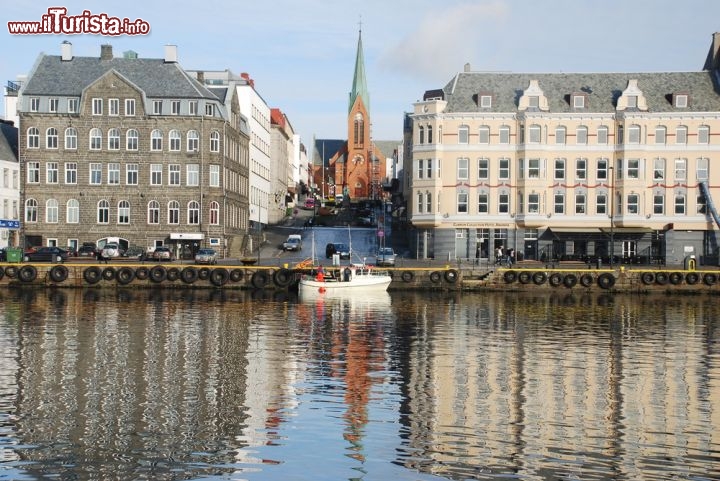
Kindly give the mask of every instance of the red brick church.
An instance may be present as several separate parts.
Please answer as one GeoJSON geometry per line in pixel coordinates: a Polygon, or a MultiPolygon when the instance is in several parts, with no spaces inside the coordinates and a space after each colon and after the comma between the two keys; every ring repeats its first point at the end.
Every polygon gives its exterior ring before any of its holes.
{"type": "Polygon", "coordinates": [[[365,75],[364,59],[362,45],[362,32],[360,32],[358,42],[352,89],[349,95],[347,122],[347,140],[321,139],[314,139],[313,166],[313,180],[320,196],[343,194],[346,199],[356,200],[379,200],[384,198],[383,187],[389,184],[387,168],[388,158],[392,161],[393,151],[400,142],[396,141],[373,141],[371,134],[371,120],[369,96],[365,75]]]}

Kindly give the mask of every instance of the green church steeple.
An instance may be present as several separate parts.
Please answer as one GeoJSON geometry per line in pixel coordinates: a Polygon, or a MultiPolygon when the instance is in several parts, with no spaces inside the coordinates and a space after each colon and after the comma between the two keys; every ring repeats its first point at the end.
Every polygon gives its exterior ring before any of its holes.
{"type": "Polygon", "coordinates": [[[350,112],[358,97],[362,98],[362,100],[368,113],[369,113],[369,102],[370,102],[365,75],[364,58],[362,46],[362,32],[360,29],[359,34],[353,82],[352,90],[349,95],[349,104],[348,111],[350,112]]]}

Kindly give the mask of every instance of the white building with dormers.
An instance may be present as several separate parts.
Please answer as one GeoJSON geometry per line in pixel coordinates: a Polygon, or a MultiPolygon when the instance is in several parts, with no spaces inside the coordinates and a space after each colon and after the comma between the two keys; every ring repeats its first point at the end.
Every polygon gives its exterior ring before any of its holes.
{"type": "Polygon", "coordinates": [[[683,263],[693,255],[700,264],[718,265],[718,226],[713,217],[714,200],[720,200],[720,90],[720,33],[715,33],[703,69],[697,72],[520,74],[475,72],[468,66],[441,89],[426,91],[409,116],[411,154],[406,156],[404,171],[409,180],[408,217],[412,227],[409,241],[418,258],[453,259],[491,257],[496,248],[513,249],[517,259],[607,261],[613,256],[617,262],[683,263]]]}

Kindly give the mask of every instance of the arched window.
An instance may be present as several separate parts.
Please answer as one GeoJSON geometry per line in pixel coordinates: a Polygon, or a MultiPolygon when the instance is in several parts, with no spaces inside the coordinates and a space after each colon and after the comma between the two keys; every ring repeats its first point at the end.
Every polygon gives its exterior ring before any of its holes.
{"type": "Polygon", "coordinates": [[[179,202],[175,201],[170,201],[168,204],[168,224],[179,224],[180,220],[179,221],[180,206],[179,202]]]}
{"type": "Polygon", "coordinates": [[[79,223],[79,202],[75,199],[69,199],[66,204],[66,223],[71,224],[75,224],[79,223]]]}
{"type": "Polygon", "coordinates": [[[57,129],[51,127],[47,129],[46,134],[46,149],[58,149],[58,133],[57,129]]]}
{"type": "Polygon", "coordinates": [[[65,149],[72,150],[77,150],[77,131],[74,127],[70,127],[65,130],[65,149]]]}
{"type": "Polygon", "coordinates": [[[160,205],[158,201],[153,200],[148,203],[147,218],[147,224],[160,224],[160,205]]]}
{"type": "Polygon", "coordinates": [[[109,224],[109,217],[110,205],[108,201],[103,199],[98,202],[97,207],[97,224],[109,224]]]}
{"type": "Polygon", "coordinates": [[[211,152],[219,152],[220,150],[220,136],[219,132],[215,131],[213,131],[210,136],[210,148],[211,152]]]}
{"type": "Polygon", "coordinates": [[[162,151],[163,147],[163,138],[162,131],[156,129],[151,132],[151,151],[162,151]]]}
{"type": "Polygon", "coordinates": [[[36,223],[38,219],[38,204],[36,200],[32,198],[28,198],[25,203],[25,221],[31,223],[36,223]]]}
{"type": "Polygon", "coordinates": [[[53,199],[48,199],[46,202],[46,223],[51,224],[58,223],[58,204],[57,200],[53,199]]]}
{"type": "Polygon", "coordinates": [[[123,200],[118,203],[117,222],[119,224],[130,224],[130,204],[127,200],[123,200]]]}
{"type": "Polygon", "coordinates": [[[27,148],[39,148],[39,131],[36,127],[32,127],[27,130],[27,148]]]}
{"type": "Polygon", "coordinates": [[[210,218],[210,222],[208,222],[212,225],[219,225],[219,213],[220,207],[218,202],[214,201],[213,200],[210,204],[209,212],[210,218]]]}
{"type": "Polygon", "coordinates": [[[108,150],[120,150],[120,130],[116,128],[113,128],[108,130],[108,150]]]}
{"type": "Polygon", "coordinates": [[[90,130],[89,139],[89,146],[90,150],[101,150],[102,140],[102,131],[98,128],[94,128],[90,130]]]}
{"type": "Polygon", "coordinates": [[[126,134],[126,150],[131,151],[138,151],[139,135],[137,129],[129,129],[126,134]]]}
{"type": "Polygon", "coordinates": [[[187,134],[187,152],[197,152],[199,149],[199,137],[198,132],[194,130],[190,130],[187,134]]]}
{"type": "Polygon", "coordinates": [[[181,147],[181,133],[177,130],[174,129],[169,132],[169,150],[175,152],[180,151],[181,147]]]}
{"type": "Polygon", "coordinates": [[[196,201],[189,201],[187,208],[187,223],[192,225],[196,225],[200,223],[200,204],[196,201]]]}
{"type": "Polygon", "coordinates": [[[361,113],[356,113],[354,121],[354,139],[356,145],[360,146],[364,144],[364,121],[361,113]]]}

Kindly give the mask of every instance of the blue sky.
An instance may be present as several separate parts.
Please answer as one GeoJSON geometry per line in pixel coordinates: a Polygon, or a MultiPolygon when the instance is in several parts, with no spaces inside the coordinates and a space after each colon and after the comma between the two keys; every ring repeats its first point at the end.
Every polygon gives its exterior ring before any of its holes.
{"type": "Polygon", "coordinates": [[[162,58],[165,44],[177,45],[180,64],[187,69],[223,70],[249,73],[265,102],[284,111],[306,144],[316,138],[345,138],[348,99],[361,21],[367,79],[371,97],[372,135],[375,140],[400,140],[404,113],[412,110],[412,103],[421,98],[425,90],[443,87],[467,62],[477,71],[542,72],[622,72],[701,71],[714,31],[720,31],[720,1],[716,0],[543,0],[365,0],[361,2],[342,0],[232,0],[76,1],[16,0],[2,3],[3,27],[0,69],[3,83],[29,71],[41,51],[58,56],[62,40],[71,40],[76,56],[99,56],[100,45],[110,43],[116,56],[133,49],[143,57],[162,58]],[[37,21],[53,6],[64,6],[72,16],[86,11],[148,21],[152,31],[146,36],[51,35],[19,36],[8,34],[6,21],[37,21]]]}

